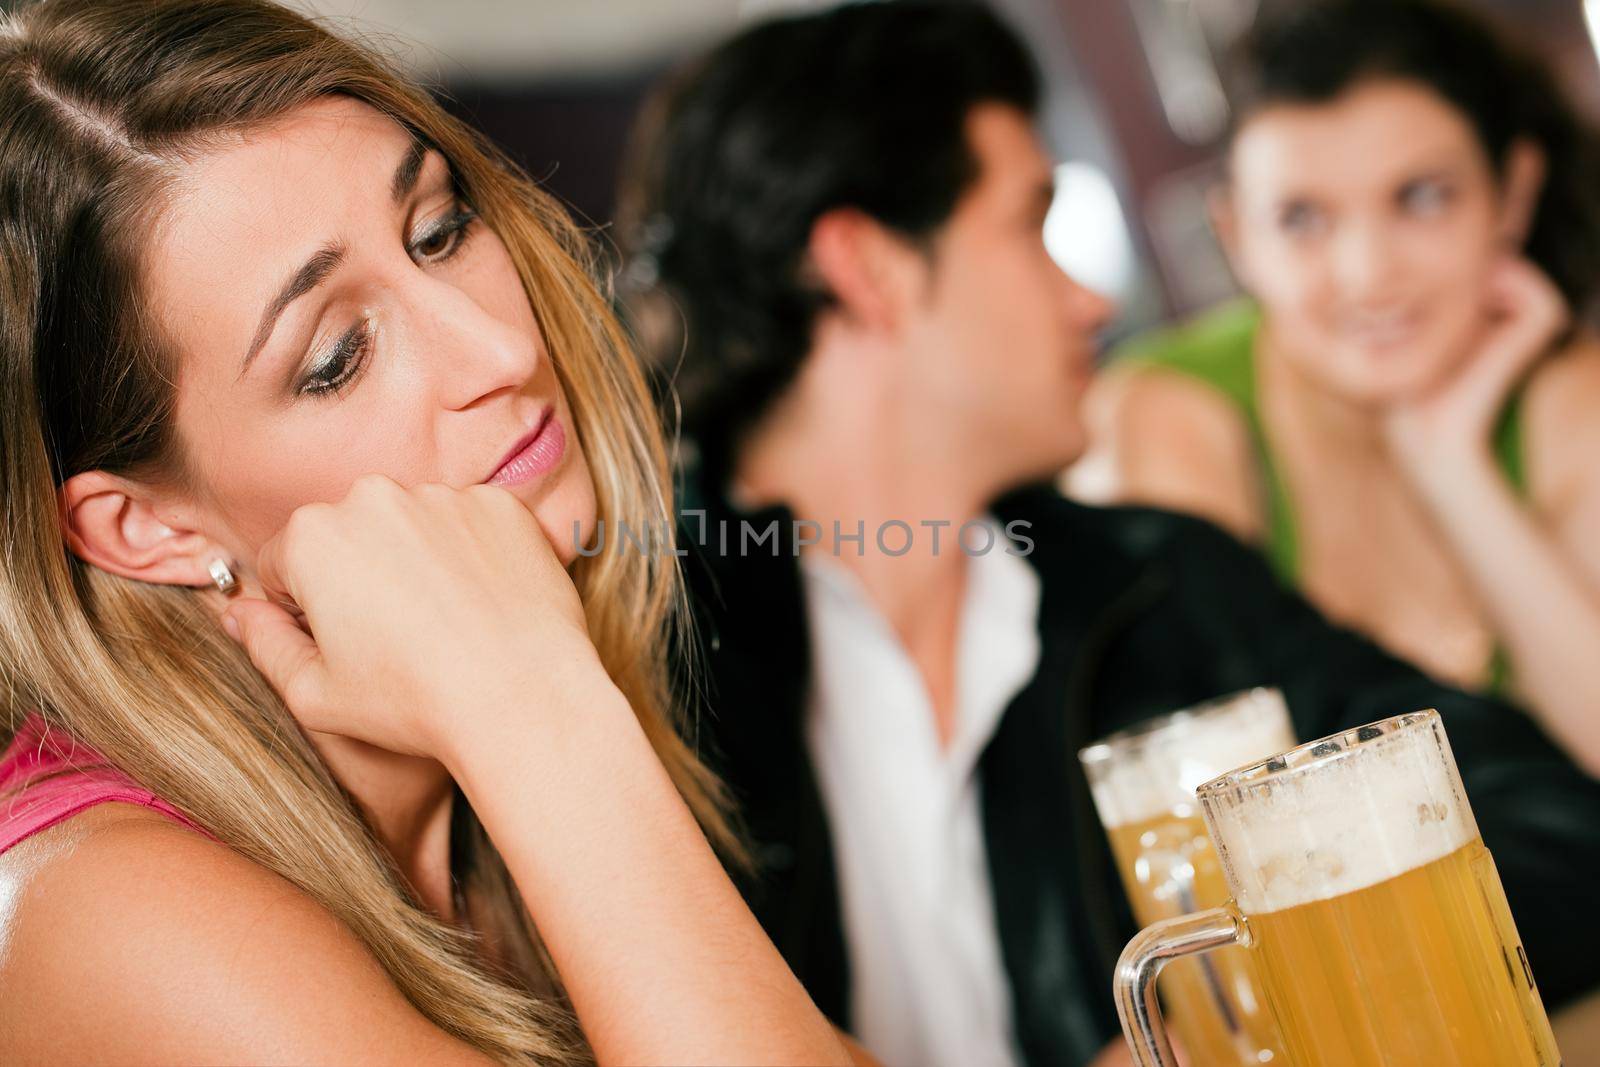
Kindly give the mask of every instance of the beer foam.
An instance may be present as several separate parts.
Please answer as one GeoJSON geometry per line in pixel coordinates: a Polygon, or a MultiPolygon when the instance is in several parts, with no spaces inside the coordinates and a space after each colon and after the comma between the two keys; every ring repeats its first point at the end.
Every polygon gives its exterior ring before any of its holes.
{"type": "Polygon", "coordinates": [[[1240,909],[1248,915],[1268,913],[1352,893],[1406,873],[1460,849],[1477,837],[1477,829],[1437,713],[1423,711],[1303,745],[1282,757],[1207,783],[1198,791],[1205,818],[1240,909]]]}
{"type": "Polygon", "coordinates": [[[1088,747],[1081,753],[1101,820],[1108,830],[1147,821],[1175,812],[1190,813],[1196,809],[1195,787],[1224,773],[1294,747],[1295,739],[1282,696],[1277,690],[1255,689],[1162,717],[1088,747]]]}

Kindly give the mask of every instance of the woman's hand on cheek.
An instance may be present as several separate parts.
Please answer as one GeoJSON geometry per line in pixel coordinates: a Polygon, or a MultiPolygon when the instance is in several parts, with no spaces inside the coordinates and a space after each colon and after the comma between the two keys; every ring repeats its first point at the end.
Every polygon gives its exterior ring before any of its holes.
{"type": "Polygon", "coordinates": [[[261,599],[237,599],[223,619],[305,728],[357,738],[390,750],[445,759],[454,734],[498,725],[489,719],[506,709],[525,705],[529,690],[548,685],[606,684],[575,587],[531,513],[510,493],[486,485],[456,490],[438,484],[405,489],[382,477],[361,478],[341,503],[303,506],[258,556],[258,579],[271,597],[292,602],[304,616],[299,622],[282,605],[261,599]]]}
{"type": "Polygon", "coordinates": [[[1464,464],[1491,465],[1491,435],[1509,394],[1541,355],[1548,351],[1571,320],[1569,310],[1559,289],[1539,268],[1523,257],[1506,257],[1492,273],[1485,295],[1485,324],[1459,371],[1428,394],[1389,409],[1384,416],[1385,436],[1398,462],[1423,489],[1450,479],[1464,464]]]}

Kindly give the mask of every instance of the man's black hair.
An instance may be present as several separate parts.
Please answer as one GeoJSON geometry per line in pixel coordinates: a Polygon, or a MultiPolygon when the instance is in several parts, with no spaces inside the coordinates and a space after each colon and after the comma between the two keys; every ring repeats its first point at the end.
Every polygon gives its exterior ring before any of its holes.
{"type": "Polygon", "coordinates": [[[950,216],[959,198],[977,177],[977,163],[966,136],[966,116],[979,103],[1001,103],[1032,117],[1041,91],[1037,69],[1017,35],[979,4],[900,0],[857,4],[763,23],[736,35],[667,83],[643,114],[621,194],[620,244],[630,263],[622,282],[638,332],[682,404],[683,428],[697,442],[708,465],[727,470],[739,441],[793,381],[812,342],[813,325],[831,296],[802,269],[812,226],[829,209],[854,207],[913,241],[929,239],[950,216]]]}

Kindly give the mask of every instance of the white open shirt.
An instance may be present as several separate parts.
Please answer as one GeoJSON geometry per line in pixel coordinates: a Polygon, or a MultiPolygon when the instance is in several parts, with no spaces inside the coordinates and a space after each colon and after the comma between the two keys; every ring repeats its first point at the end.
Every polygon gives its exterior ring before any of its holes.
{"type": "Polygon", "coordinates": [[[989,553],[970,557],[957,641],[955,733],[948,751],[940,748],[927,689],[915,665],[852,572],[828,555],[801,555],[812,650],[812,693],[805,729],[835,847],[850,974],[852,1031],[888,1067],[1010,1067],[1020,1061],[1013,1034],[1009,987],[1002,961],[989,884],[976,763],[1007,705],[1038,670],[1039,578],[1027,561],[1004,551],[1008,542],[997,522],[987,517],[994,536],[989,553]]]}

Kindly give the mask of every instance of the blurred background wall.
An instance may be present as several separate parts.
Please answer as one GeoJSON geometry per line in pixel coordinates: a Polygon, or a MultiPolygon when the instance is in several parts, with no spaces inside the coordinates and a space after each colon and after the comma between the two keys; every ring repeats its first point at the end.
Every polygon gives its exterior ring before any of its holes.
{"type": "MultiPolygon", "coordinates": [[[[1047,241],[1064,267],[1117,298],[1123,309],[1118,334],[1198,308],[1232,292],[1232,282],[1211,237],[1203,205],[1204,190],[1216,174],[1219,139],[1228,117],[1214,61],[1263,4],[1297,0],[987,0],[1014,21],[1031,43],[1051,87],[1042,126],[1060,163],[1058,200],[1047,227],[1047,241]]],[[[450,106],[475,121],[602,233],[611,218],[616,178],[629,125],[647,87],[670,67],[745,22],[774,12],[817,5],[793,0],[456,0],[293,0],[299,7],[334,19],[376,42],[439,87],[450,106]]],[[[1542,48],[1578,97],[1600,121],[1600,71],[1585,8],[1600,26],[1600,0],[1469,0],[1506,18],[1542,48]]]]}

